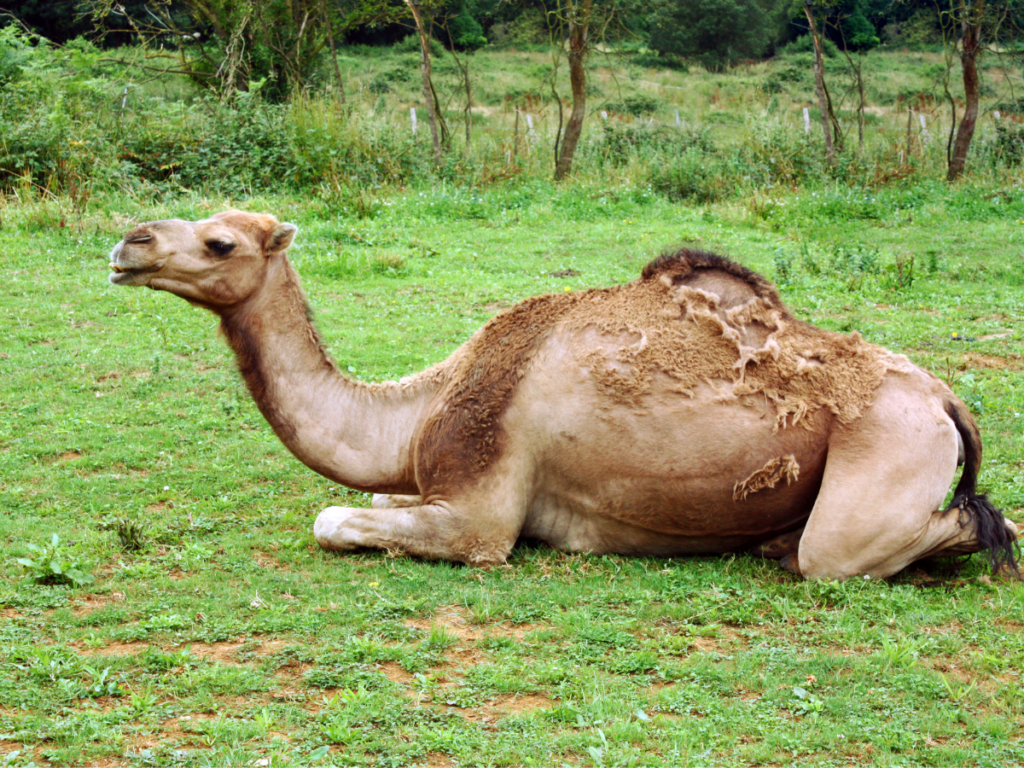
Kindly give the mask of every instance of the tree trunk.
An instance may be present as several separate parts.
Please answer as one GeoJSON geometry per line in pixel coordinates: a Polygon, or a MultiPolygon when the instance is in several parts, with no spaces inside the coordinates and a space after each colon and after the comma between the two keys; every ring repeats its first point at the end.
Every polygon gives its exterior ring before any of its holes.
{"type": "Polygon", "coordinates": [[[404,0],[412,13],[421,44],[421,58],[420,67],[422,79],[422,89],[427,108],[428,120],[430,128],[433,147],[435,164],[440,165],[443,159],[441,138],[438,125],[438,117],[431,77],[431,66],[429,40],[420,12],[418,2],[414,0],[404,0]]]}
{"type": "Polygon", "coordinates": [[[984,0],[978,0],[969,11],[961,1],[962,50],[960,54],[965,94],[965,111],[958,128],[949,161],[947,180],[952,182],[961,176],[965,168],[966,157],[975,130],[979,104],[979,78],[977,66],[977,59],[981,52],[981,22],[984,11],[984,0]]]}
{"type": "Polygon", "coordinates": [[[555,181],[565,178],[570,173],[576,147],[581,134],[586,111],[586,103],[584,62],[588,45],[588,32],[592,6],[592,0],[579,0],[578,4],[573,2],[568,6],[570,48],[568,57],[573,106],[556,162],[555,181]]]}
{"type": "Polygon", "coordinates": [[[826,157],[829,164],[834,166],[835,160],[835,151],[829,117],[829,109],[825,90],[823,52],[820,36],[810,5],[805,4],[804,9],[811,31],[814,48],[814,67],[815,91],[819,104],[826,150],[826,157]]]}
{"type": "Polygon", "coordinates": [[[340,71],[333,33],[332,23],[327,8],[326,2],[324,2],[322,9],[329,44],[331,52],[334,71],[338,89],[338,103],[345,104],[345,94],[343,82],[340,71]]]}
{"type": "Polygon", "coordinates": [[[465,60],[460,59],[456,52],[454,44],[450,52],[463,78],[463,84],[466,96],[466,102],[464,110],[465,136],[465,146],[467,153],[470,147],[471,143],[472,97],[471,81],[469,73],[469,59],[470,53],[467,51],[465,60]]]}

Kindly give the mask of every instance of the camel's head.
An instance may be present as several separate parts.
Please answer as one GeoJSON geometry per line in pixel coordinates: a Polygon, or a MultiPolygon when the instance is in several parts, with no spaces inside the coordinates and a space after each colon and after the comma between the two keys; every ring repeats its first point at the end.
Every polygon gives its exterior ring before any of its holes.
{"type": "Polygon", "coordinates": [[[268,261],[273,257],[282,255],[291,243],[297,228],[291,223],[279,223],[273,216],[228,211],[200,221],[168,220],[149,222],[136,226],[112,249],[110,282],[117,285],[144,286],[173,293],[197,304],[216,310],[233,306],[250,296],[264,281],[268,261]]]}

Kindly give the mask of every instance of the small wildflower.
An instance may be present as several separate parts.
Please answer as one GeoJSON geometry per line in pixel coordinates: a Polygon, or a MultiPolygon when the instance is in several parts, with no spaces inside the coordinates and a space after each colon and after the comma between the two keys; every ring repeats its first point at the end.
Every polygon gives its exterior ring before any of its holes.
{"type": "Polygon", "coordinates": [[[379,582],[375,581],[374,582],[370,582],[369,585],[371,588],[380,586],[379,585],[379,582]]]}

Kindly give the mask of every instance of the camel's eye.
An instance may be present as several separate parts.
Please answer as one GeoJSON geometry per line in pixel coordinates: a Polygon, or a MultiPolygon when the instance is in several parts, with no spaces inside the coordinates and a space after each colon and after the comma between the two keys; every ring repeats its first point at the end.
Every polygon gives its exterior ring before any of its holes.
{"type": "Polygon", "coordinates": [[[207,247],[215,254],[222,257],[227,256],[236,246],[234,243],[216,240],[211,240],[206,242],[207,247]]]}

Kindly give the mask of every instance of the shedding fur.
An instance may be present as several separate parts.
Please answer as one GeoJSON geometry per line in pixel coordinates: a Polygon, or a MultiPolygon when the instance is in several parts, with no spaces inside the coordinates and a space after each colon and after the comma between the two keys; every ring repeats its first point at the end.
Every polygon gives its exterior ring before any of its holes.
{"type": "Polygon", "coordinates": [[[794,455],[787,455],[770,460],[761,468],[743,480],[736,483],[733,490],[733,500],[738,501],[743,501],[751,494],[762,490],[775,488],[783,479],[789,485],[798,480],[800,467],[794,455]]]}
{"type": "Polygon", "coordinates": [[[582,364],[590,369],[599,388],[619,403],[640,409],[656,375],[668,376],[679,392],[690,393],[699,382],[714,383],[723,401],[761,394],[776,406],[776,429],[794,425],[822,407],[829,409],[842,424],[854,421],[872,401],[872,396],[887,372],[894,369],[891,352],[865,342],[857,333],[848,336],[819,329],[794,318],[769,283],[745,268],[716,255],[684,249],[675,255],[661,257],[644,268],[641,280],[620,288],[592,293],[575,307],[566,320],[571,329],[580,332],[591,326],[608,339],[606,343],[586,348],[578,341],[577,353],[582,364]],[[644,339],[644,344],[615,343],[623,335],[644,339]]]}

